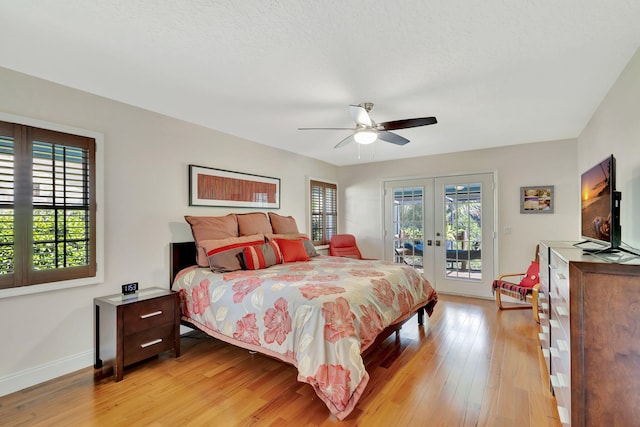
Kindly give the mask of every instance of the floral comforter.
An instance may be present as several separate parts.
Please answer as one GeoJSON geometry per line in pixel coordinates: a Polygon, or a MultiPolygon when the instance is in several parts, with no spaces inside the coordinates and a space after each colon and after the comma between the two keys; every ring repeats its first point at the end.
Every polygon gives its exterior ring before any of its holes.
{"type": "Polygon", "coordinates": [[[350,413],[362,394],[369,380],[361,354],[384,328],[407,318],[418,308],[425,306],[429,316],[437,300],[437,293],[418,272],[409,266],[382,261],[374,261],[324,256],[318,256],[307,262],[279,264],[263,270],[213,273],[209,269],[193,267],[183,270],[175,280],[172,288],[180,293],[183,317],[213,337],[281,359],[298,367],[298,381],[309,383],[334,415],[342,420],[350,413]]]}

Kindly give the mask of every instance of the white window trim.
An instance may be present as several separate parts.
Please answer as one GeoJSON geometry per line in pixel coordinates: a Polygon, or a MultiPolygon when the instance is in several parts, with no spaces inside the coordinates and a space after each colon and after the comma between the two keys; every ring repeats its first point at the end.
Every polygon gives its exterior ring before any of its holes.
{"type": "Polygon", "coordinates": [[[92,277],[17,287],[5,289],[0,289],[0,298],[5,298],[65,289],[102,283],[104,279],[104,209],[103,205],[104,197],[104,134],[97,132],[58,124],[36,119],[8,114],[0,111],[0,121],[3,121],[82,136],[95,139],[96,147],[95,163],[96,167],[96,261],[96,275],[92,277]]]}

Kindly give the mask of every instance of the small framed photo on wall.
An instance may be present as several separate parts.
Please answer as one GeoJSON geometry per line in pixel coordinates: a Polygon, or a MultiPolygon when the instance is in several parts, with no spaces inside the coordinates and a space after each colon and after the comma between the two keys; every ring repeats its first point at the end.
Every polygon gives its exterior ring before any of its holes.
{"type": "Polygon", "coordinates": [[[534,186],[520,187],[520,213],[554,213],[554,185],[543,185],[541,186],[534,186]]]}

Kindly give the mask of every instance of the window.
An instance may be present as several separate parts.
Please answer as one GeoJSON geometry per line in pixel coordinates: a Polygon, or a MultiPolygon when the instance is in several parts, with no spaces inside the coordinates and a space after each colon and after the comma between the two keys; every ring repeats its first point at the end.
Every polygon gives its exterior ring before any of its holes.
{"type": "Polygon", "coordinates": [[[96,276],[96,195],[95,139],[56,131],[0,121],[0,288],[12,288],[30,285],[96,276]]]}
{"type": "Polygon", "coordinates": [[[337,233],[337,185],[330,183],[313,180],[310,180],[311,232],[311,237],[315,246],[327,245],[332,236],[337,233]]]}

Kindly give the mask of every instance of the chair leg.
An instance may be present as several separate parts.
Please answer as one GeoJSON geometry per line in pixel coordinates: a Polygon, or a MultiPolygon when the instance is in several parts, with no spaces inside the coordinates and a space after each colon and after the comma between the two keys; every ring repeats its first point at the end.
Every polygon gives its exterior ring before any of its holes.
{"type": "Polygon", "coordinates": [[[532,290],[532,308],[534,320],[538,323],[540,323],[539,312],[539,306],[538,308],[539,300],[539,285],[535,285],[532,290]]]}
{"type": "Polygon", "coordinates": [[[502,302],[501,299],[501,294],[500,289],[496,289],[495,294],[495,300],[496,304],[501,311],[503,308],[502,302]]]}
{"type": "MultiPolygon", "coordinates": [[[[527,304],[513,303],[506,305],[503,303],[501,298],[502,294],[499,290],[496,290],[495,295],[496,304],[500,310],[510,310],[527,309],[531,309],[532,305],[527,304]]],[[[532,296],[527,296],[527,302],[529,302],[529,298],[532,296]]],[[[511,295],[506,294],[509,296],[511,295]]]]}

